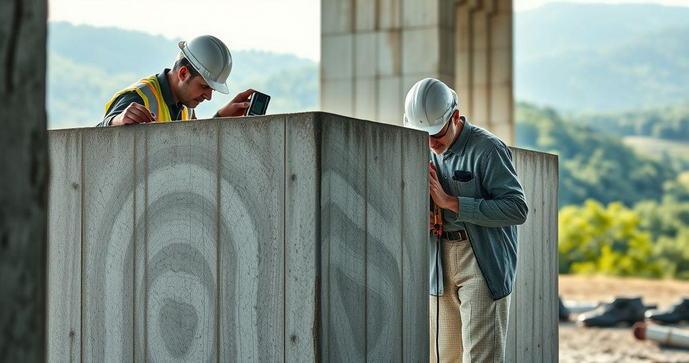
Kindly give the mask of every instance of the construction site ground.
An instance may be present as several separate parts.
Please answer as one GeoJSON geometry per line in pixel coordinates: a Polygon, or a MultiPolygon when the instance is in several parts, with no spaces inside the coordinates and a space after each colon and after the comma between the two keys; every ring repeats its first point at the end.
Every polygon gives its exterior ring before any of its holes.
{"type": "MultiPolygon", "coordinates": [[[[559,326],[559,354],[560,362],[626,362],[689,362],[689,350],[683,350],[660,347],[657,343],[646,341],[639,341],[635,339],[629,326],[610,328],[585,328],[574,322],[561,322],[559,326]]],[[[679,298],[683,296],[689,297],[689,281],[635,279],[608,277],[596,277],[561,275],[559,279],[559,294],[565,300],[584,301],[605,301],[617,296],[641,296],[645,305],[656,304],[661,308],[671,305],[679,298]]],[[[678,327],[689,331],[688,325],[678,327]]]]}

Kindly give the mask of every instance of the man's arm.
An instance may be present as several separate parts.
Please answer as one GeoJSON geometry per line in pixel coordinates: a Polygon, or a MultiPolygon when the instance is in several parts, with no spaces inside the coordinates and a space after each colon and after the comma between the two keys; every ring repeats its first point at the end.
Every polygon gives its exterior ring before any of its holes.
{"type": "MultiPolygon", "coordinates": [[[[519,181],[513,164],[510,150],[504,146],[496,146],[484,155],[481,162],[482,186],[489,193],[489,198],[457,197],[458,210],[455,220],[488,227],[501,227],[524,224],[528,214],[528,208],[523,190],[519,181]]],[[[455,217],[448,214],[448,218],[455,217]]]]}
{"type": "Polygon", "coordinates": [[[119,96],[111,106],[107,113],[103,119],[96,127],[103,127],[110,126],[112,119],[122,113],[132,102],[144,105],[144,102],[137,92],[128,92],[119,96]]]}

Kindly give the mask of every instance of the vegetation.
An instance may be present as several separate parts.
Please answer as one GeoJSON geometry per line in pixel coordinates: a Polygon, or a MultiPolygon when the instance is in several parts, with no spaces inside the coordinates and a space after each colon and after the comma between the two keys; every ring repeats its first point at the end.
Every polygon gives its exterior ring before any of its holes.
{"type": "Polygon", "coordinates": [[[540,108],[520,102],[517,107],[517,143],[521,146],[556,153],[560,156],[560,196],[559,235],[559,267],[561,273],[594,273],[619,276],[658,277],[689,279],[689,172],[686,164],[673,159],[653,160],[640,156],[624,144],[618,136],[601,132],[588,126],[565,119],[552,109],[540,108]]]}
{"type": "Polygon", "coordinates": [[[597,201],[589,200],[582,206],[567,206],[560,211],[559,220],[559,268],[561,273],[596,273],[619,276],[656,277],[661,277],[669,275],[663,268],[661,263],[652,258],[653,247],[649,232],[640,228],[641,223],[638,214],[618,202],[610,204],[606,207],[597,201]]]}
{"type": "Polygon", "coordinates": [[[660,200],[664,193],[663,185],[666,181],[675,179],[677,174],[671,165],[636,154],[633,149],[625,145],[618,136],[602,133],[589,127],[576,124],[564,119],[552,109],[540,108],[524,103],[519,103],[516,110],[517,132],[517,146],[554,153],[560,155],[560,206],[575,204],[579,205],[591,198],[605,204],[620,201],[629,207],[642,200],[660,200]]]}
{"type": "Polygon", "coordinates": [[[582,113],[572,117],[573,121],[590,126],[598,130],[622,136],[645,136],[660,139],[684,142],[689,141],[689,101],[662,107],[656,107],[640,110],[631,110],[623,112],[591,113],[582,113]]]}

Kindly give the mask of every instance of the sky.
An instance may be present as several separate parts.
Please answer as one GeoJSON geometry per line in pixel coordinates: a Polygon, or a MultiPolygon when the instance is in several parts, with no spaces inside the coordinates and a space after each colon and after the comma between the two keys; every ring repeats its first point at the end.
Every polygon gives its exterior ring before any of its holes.
{"type": "MultiPolygon", "coordinates": [[[[189,39],[199,35],[212,34],[224,41],[230,49],[253,49],[292,54],[317,61],[320,57],[320,0],[126,0],[49,0],[49,21],[67,21],[77,24],[88,24],[96,26],[112,26],[133,30],[138,30],[171,38],[189,39]]],[[[651,3],[680,6],[689,6],[689,0],[568,0],[579,3],[651,3]]],[[[551,0],[513,0],[515,11],[527,10],[555,1],[551,0]]]]}

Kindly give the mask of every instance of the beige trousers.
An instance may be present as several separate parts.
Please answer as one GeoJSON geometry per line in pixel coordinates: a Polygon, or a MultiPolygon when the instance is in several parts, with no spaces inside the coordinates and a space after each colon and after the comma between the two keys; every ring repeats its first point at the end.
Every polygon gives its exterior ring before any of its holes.
{"type": "MultiPolygon", "coordinates": [[[[509,309],[510,295],[494,302],[468,240],[460,241],[441,240],[442,248],[441,254],[443,270],[444,294],[439,299],[439,350],[441,362],[461,362],[465,363],[488,362],[504,362],[509,309]]],[[[429,304],[430,308],[430,362],[436,362],[436,296],[430,296],[429,304]]]]}

